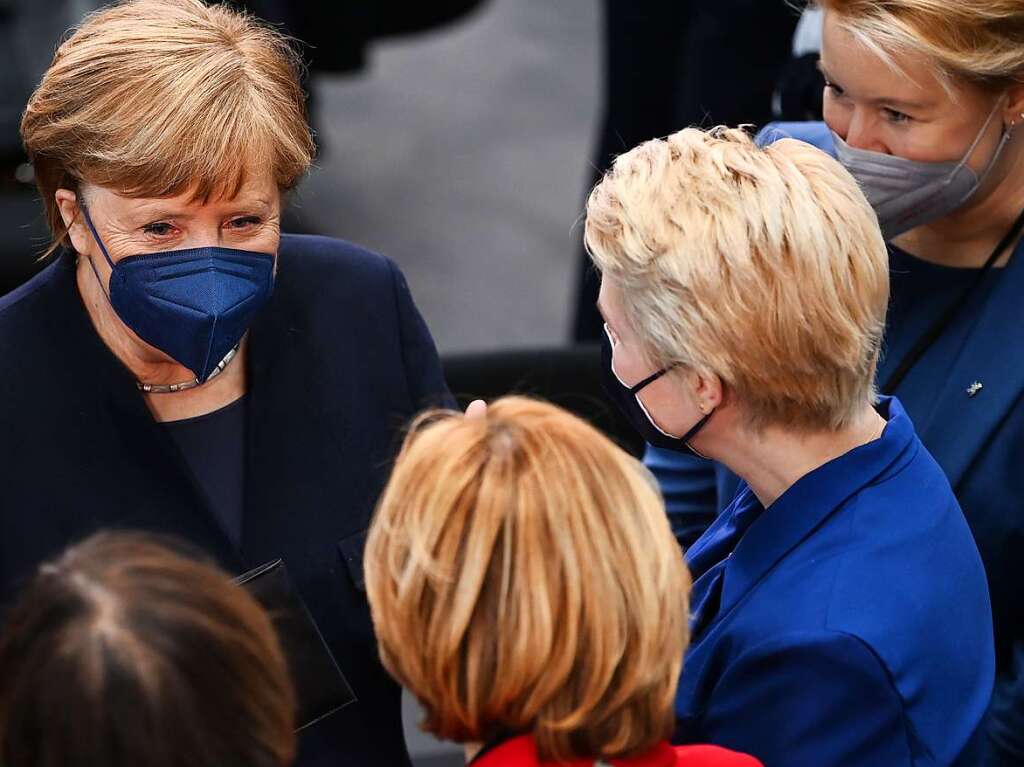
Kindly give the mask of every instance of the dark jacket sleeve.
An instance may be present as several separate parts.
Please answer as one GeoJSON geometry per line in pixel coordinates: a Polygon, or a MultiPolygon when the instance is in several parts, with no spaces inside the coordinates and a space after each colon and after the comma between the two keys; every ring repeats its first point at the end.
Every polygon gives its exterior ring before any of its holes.
{"type": "Polygon", "coordinates": [[[768,767],[819,767],[826,764],[847,767],[899,767],[914,764],[901,699],[891,683],[885,667],[867,645],[855,637],[843,633],[813,632],[773,639],[742,655],[719,679],[704,710],[702,731],[710,742],[756,756],[768,767]]]}
{"type": "Polygon", "coordinates": [[[993,698],[989,727],[991,755],[986,763],[996,767],[1007,767],[1024,764],[1024,642],[1019,640],[1014,642],[1012,658],[1008,672],[998,675],[993,698]]]}
{"type": "Polygon", "coordinates": [[[396,304],[399,316],[399,327],[403,365],[408,390],[414,413],[432,407],[455,408],[456,404],[445,382],[436,347],[424,320],[416,307],[407,283],[401,272],[393,262],[389,261],[396,304]]]}

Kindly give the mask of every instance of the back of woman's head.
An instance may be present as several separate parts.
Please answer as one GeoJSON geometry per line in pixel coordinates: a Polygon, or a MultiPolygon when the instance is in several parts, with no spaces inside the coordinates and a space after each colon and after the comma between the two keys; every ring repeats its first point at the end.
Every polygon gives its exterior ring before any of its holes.
{"type": "Polygon", "coordinates": [[[291,763],[294,750],[293,717],[294,699],[285,663],[270,619],[254,599],[217,569],[168,548],[155,538],[136,534],[98,534],[44,565],[8,617],[0,645],[0,762],[21,767],[278,767],[291,763]]]}
{"type": "Polygon", "coordinates": [[[472,418],[453,413],[429,413],[414,424],[380,503],[367,543],[365,576],[383,661],[389,670],[418,697],[427,711],[423,729],[456,742],[484,741],[508,733],[533,733],[542,759],[611,758],[644,752],[671,732],[674,691],[687,639],[686,611],[689,577],[652,480],[640,464],[583,421],[551,405],[514,397],[495,402],[484,417],[472,418]]]}

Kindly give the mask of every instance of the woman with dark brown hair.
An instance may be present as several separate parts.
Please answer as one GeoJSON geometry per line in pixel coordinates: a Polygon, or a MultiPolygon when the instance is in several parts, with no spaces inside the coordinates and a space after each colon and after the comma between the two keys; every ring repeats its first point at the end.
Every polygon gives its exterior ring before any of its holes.
{"type": "Polygon", "coordinates": [[[146,535],[100,533],[42,567],[9,615],[0,640],[0,763],[24,767],[282,767],[291,763],[295,752],[294,698],[284,658],[269,616],[249,594],[214,567],[175,552],[161,544],[171,541],[146,535]]]}

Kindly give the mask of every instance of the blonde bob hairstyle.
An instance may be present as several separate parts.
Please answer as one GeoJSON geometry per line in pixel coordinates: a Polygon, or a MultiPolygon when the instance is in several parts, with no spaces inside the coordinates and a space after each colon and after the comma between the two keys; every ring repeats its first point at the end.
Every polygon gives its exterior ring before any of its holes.
{"type": "Polygon", "coordinates": [[[752,430],[771,425],[808,431],[842,428],[875,400],[874,378],[888,300],[888,256],[874,213],[851,175],[829,156],[805,143],[786,139],[760,149],[743,130],[718,128],[706,132],[692,128],[643,144],[619,157],[588,198],[585,244],[603,276],[619,288],[626,322],[634,329],[653,368],[676,366],[719,377],[752,430]]]}
{"type": "Polygon", "coordinates": [[[591,426],[555,406],[513,396],[493,403],[484,418],[470,418],[454,412],[427,413],[415,422],[381,500],[366,543],[366,583],[383,664],[424,704],[424,730],[457,742],[483,742],[505,732],[534,734],[541,760],[607,759],[643,753],[671,734],[673,701],[688,635],[687,610],[690,579],[655,485],[645,469],[591,426]]]}
{"type": "Polygon", "coordinates": [[[314,148],[305,113],[305,96],[300,84],[300,62],[285,37],[249,17],[222,6],[208,6],[198,0],[133,0],[90,14],[60,48],[27,106],[20,130],[45,205],[52,236],[51,252],[67,241],[67,230],[53,195],[58,188],[77,190],[82,182],[100,185],[127,197],[166,197],[191,192],[196,199],[232,198],[250,174],[272,173],[280,190],[291,189],[310,166],[314,148]]]}
{"type": "Polygon", "coordinates": [[[836,17],[840,25],[880,58],[895,67],[893,55],[908,54],[921,56],[935,65],[941,82],[948,87],[955,80],[965,81],[995,91],[1001,91],[1024,81],[1024,0],[817,0],[817,5],[836,17]]]}

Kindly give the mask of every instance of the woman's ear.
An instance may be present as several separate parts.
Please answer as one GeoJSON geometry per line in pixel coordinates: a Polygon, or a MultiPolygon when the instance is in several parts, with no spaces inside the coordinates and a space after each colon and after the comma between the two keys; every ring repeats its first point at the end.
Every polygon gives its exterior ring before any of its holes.
{"type": "Polygon", "coordinates": [[[72,244],[75,251],[81,254],[88,254],[90,249],[91,237],[82,216],[76,192],[68,189],[60,188],[55,191],[55,200],[72,244]]]}
{"type": "Polygon", "coordinates": [[[722,404],[724,397],[724,385],[718,375],[705,373],[694,373],[692,392],[698,409],[702,413],[707,414],[718,408],[722,404]]]}
{"type": "Polygon", "coordinates": [[[1019,83],[1010,87],[1007,92],[1007,103],[1004,116],[1004,125],[1010,126],[1011,128],[1024,126],[1024,83],[1019,83]]]}

